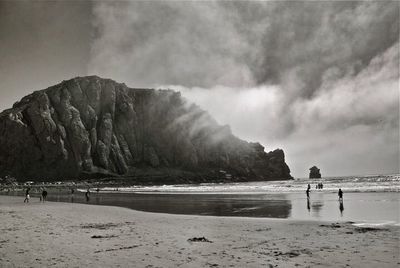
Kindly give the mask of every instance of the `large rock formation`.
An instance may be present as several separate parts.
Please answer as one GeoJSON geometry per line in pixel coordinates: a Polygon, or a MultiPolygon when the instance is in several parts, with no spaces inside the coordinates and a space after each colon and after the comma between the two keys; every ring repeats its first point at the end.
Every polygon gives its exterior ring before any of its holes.
{"type": "Polygon", "coordinates": [[[90,177],[121,176],[146,179],[157,177],[160,182],[171,183],[227,180],[232,181],[286,179],[291,178],[289,169],[285,162],[282,149],[267,153],[259,143],[249,143],[235,137],[228,126],[221,126],[205,112],[195,105],[185,101],[179,93],[169,90],[135,89],[108,79],[91,76],[74,78],[43,90],[37,91],[25,97],[10,109],[3,111],[0,115],[0,176],[11,175],[18,178],[43,180],[90,177]]]}
{"type": "Polygon", "coordinates": [[[321,178],[321,176],[320,169],[318,167],[314,166],[310,168],[309,178],[311,179],[314,178],[321,178]]]}

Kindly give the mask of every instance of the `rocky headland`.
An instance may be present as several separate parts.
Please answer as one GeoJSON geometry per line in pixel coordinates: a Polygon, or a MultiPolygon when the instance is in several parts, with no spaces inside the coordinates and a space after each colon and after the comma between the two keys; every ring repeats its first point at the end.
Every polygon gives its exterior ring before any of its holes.
{"type": "Polygon", "coordinates": [[[317,178],[321,178],[321,176],[320,169],[318,167],[314,166],[310,168],[309,178],[312,179],[317,178]]]}
{"type": "Polygon", "coordinates": [[[205,111],[181,97],[180,93],[170,90],[162,90],[131,88],[115,81],[94,76],[74,78],[43,90],[37,91],[23,98],[11,108],[0,113],[0,176],[10,175],[19,179],[50,180],[110,177],[123,177],[130,178],[139,183],[182,183],[224,181],[253,181],[291,179],[290,170],[286,163],[283,150],[279,149],[266,153],[262,144],[246,142],[234,136],[228,126],[221,126],[205,111]]]}

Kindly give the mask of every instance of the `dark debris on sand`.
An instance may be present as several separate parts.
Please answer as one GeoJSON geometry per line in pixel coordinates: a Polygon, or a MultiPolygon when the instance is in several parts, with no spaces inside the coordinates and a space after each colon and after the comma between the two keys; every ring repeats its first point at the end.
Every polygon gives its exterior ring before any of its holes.
{"type": "Polygon", "coordinates": [[[338,223],[333,223],[329,225],[324,224],[318,225],[321,227],[328,227],[336,229],[337,228],[341,228],[342,226],[338,223]]]}
{"type": "Polygon", "coordinates": [[[95,251],[94,253],[108,252],[113,251],[123,250],[135,248],[140,246],[138,245],[134,245],[132,246],[127,246],[123,247],[115,248],[108,249],[95,251]]]}
{"type": "Polygon", "coordinates": [[[202,242],[213,243],[213,242],[204,237],[194,237],[187,240],[190,242],[202,242]]]}
{"type": "Polygon", "coordinates": [[[385,231],[388,229],[380,228],[364,227],[357,227],[355,230],[360,233],[373,232],[381,231],[385,231]]]}
{"type": "Polygon", "coordinates": [[[102,223],[84,224],[80,225],[79,227],[83,229],[97,229],[104,230],[106,229],[119,227],[125,225],[130,225],[135,224],[132,222],[127,222],[123,223],[102,223]]]}
{"type": "Polygon", "coordinates": [[[117,237],[116,235],[92,235],[91,238],[96,239],[106,238],[110,238],[117,237]]]}

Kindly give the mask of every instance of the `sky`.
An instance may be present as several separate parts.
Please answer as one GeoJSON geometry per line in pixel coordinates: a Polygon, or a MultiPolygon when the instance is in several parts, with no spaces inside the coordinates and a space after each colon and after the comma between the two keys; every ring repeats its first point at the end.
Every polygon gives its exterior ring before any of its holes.
{"type": "Polygon", "coordinates": [[[323,176],[332,176],[399,173],[399,46],[400,2],[392,1],[204,1],[200,2],[178,1],[0,1],[0,110],[10,108],[14,102],[33,91],[45,88],[75,76],[96,75],[122,82],[132,87],[170,88],[181,91],[183,96],[209,112],[221,124],[229,124],[235,136],[250,141],[259,141],[267,151],[277,148],[284,149],[287,161],[294,177],[306,177],[311,166],[318,165],[323,176]]]}

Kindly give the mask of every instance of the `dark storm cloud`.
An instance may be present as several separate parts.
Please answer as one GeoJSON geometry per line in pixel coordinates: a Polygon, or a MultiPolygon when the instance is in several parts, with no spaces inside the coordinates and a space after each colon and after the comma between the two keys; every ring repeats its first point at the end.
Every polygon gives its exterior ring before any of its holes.
{"type": "Polygon", "coordinates": [[[270,24],[261,42],[263,51],[265,56],[261,62],[261,65],[256,67],[256,80],[262,83],[271,80],[280,83],[284,83],[288,75],[294,74],[303,84],[300,91],[301,96],[309,97],[317,90],[323,81],[325,72],[332,67],[337,67],[342,72],[337,72],[336,76],[342,76],[350,71],[355,75],[370,63],[371,59],[391,46],[399,40],[399,12],[398,3],[366,2],[316,2],[294,3],[277,4],[272,10],[269,20],[270,24]]]}
{"type": "Polygon", "coordinates": [[[179,84],[187,86],[212,86],[217,84],[232,86],[263,84],[282,84],[296,96],[309,97],[317,90],[323,81],[325,72],[334,66],[340,68],[339,77],[350,71],[356,74],[364,68],[374,56],[384,51],[399,39],[399,10],[397,2],[329,2],[325,1],[321,2],[258,2],[172,2],[163,1],[159,2],[111,2],[98,3],[95,8],[96,24],[100,32],[100,37],[95,44],[93,51],[92,70],[112,73],[111,67],[131,75],[132,82],[144,84],[179,84]],[[286,81],[296,79],[295,89],[286,81]],[[111,59],[111,65],[105,66],[100,63],[111,59]]]}

